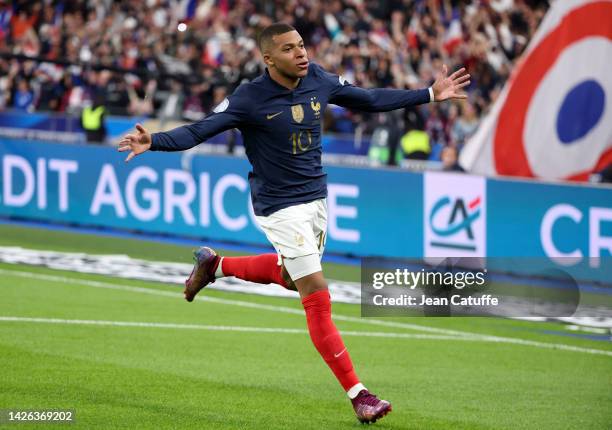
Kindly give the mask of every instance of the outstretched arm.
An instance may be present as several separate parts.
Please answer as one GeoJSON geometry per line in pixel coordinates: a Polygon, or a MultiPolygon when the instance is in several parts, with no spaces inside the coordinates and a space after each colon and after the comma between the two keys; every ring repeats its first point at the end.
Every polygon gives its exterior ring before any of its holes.
{"type": "Polygon", "coordinates": [[[370,112],[384,112],[411,106],[423,104],[427,103],[431,101],[429,89],[413,90],[406,90],[382,88],[366,89],[350,85],[344,85],[336,90],[330,98],[329,102],[344,107],[370,112]]]}
{"type": "Polygon", "coordinates": [[[126,134],[119,143],[118,151],[123,152],[130,151],[125,161],[128,162],[133,158],[149,150],[157,151],[179,151],[188,149],[193,147],[224,130],[232,127],[231,125],[225,126],[217,120],[213,122],[204,120],[190,125],[178,127],[167,132],[155,133],[151,134],[140,124],[136,124],[136,133],[126,134]]]}
{"type": "Polygon", "coordinates": [[[238,127],[244,120],[247,114],[245,97],[233,94],[218,105],[210,115],[198,122],[176,128],[167,132],[149,134],[139,123],[136,127],[137,132],[127,135],[120,141],[118,151],[123,152],[130,151],[125,161],[129,162],[132,158],[149,150],[156,151],[180,151],[189,149],[226,130],[238,127]]]}
{"type": "Polygon", "coordinates": [[[434,101],[441,101],[449,99],[462,99],[468,97],[458,90],[470,84],[469,74],[465,74],[465,67],[448,76],[446,64],[431,88],[416,90],[382,89],[365,89],[353,86],[343,81],[341,77],[330,78],[333,84],[330,102],[346,107],[367,111],[382,112],[426,103],[434,101]]]}

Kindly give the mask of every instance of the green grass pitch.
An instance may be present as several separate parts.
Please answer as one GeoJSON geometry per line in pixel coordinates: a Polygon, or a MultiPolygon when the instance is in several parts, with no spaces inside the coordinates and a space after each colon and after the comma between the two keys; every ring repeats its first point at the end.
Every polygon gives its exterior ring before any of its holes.
{"type": "MultiPolygon", "coordinates": [[[[343,392],[311,344],[298,300],[205,290],[194,303],[186,304],[178,286],[0,263],[0,389],[0,409],[76,409],[76,423],[51,428],[116,429],[361,429],[343,392]]],[[[359,317],[358,305],[334,304],[334,314],[349,317],[336,320],[361,378],[372,391],[393,403],[393,412],[373,426],[383,429],[603,429],[612,427],[612,343],[559,335],[568,331],[560,324],[486,318],[381,318],[391,324],[383,325],[359,317]],[[465,332],[502,338],[508,341],[461,337],[465,332]]],[[[191,262],[190,248],[166,244],[0,225],[0,245],[95,253],[122,253],[145,259],[191,262]]],[[[329,278],[356,280],[359,274],[355,267],[325,265],[329,278]]],[[[42,424],[21,424],[14,428],[43,428],[42,424]]]]}

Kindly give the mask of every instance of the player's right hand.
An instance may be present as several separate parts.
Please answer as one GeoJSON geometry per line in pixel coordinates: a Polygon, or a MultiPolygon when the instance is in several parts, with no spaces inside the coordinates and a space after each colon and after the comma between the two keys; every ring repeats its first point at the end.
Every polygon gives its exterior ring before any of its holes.
{"type": "Polygon", "coordinates": [[[118,151],[123,152],[130,151],[125,161],[126,163],[128,162],[137,155],[145,152],[150,149],[152,142],[151,134],[147,132],[141,124],[136,124],[137,133],[128,134],[122,138],[122,139],[119,143],[118,151]]]}

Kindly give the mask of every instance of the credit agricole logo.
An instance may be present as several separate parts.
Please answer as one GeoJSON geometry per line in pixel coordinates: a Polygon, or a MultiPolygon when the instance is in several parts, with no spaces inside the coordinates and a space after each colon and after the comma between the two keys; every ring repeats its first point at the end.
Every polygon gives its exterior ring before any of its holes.
{"type": "Polygon", "coordinates": [[[460,174],[429,172],[425,174],[424,213],[424,253],[426,257],[486,257],[486,181],[481,177],[460,174]]]}

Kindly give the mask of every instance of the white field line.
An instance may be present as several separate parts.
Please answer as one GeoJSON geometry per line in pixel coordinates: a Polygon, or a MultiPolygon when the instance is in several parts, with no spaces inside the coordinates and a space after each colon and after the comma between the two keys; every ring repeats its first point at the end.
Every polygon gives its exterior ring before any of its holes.
{"type": "MultiPolygon", "coordinates": [[[[601,355],[612,357],[612,351],[587,348],[564,344],[534,341],[517,338],[500,337],[453,330],[442,329],[414,324],[396,322],[353,317],[340,315],[335,315],[334,320],[347,321],[366,324],[404,328],[414,330],[418,330],[446,335],[454,340],[467,340],[521,345],[547,349],[551,349],[601,355]]],[[[101,282],[51,275],[0,269],[0,275],[15,276],[24,278],[78,285],[163,296],[174,298],[182,298],[182,294],[147,288],[101,282]]],[[[202,296],[198,296],[197,300],[229,305],[253,308],[291,314],[304,315],[302,310],[287,307],[267,305],[236,300],[229,300],[202,296]]]]}
{"type": "MultiPolygon", "coordinates": [[[[0,316],[0,322],[15,322],[56,324],[103,326],[124,327],[151,328],[180,329],[193,330],[216,331],[244,332],[263,333],[297,334],[308,335],[308,331],[304,329],[269,327],[229,326],[174,323],[141,322],[123,321],[93,320],[67,319],[11,316],[0,316]]],[[[468,340],[468,337],[460,337],[445,335],[437,335],[417,333],[368,332],[356,331],[341,331],[343,336],[367,337],[394,338],[449,340],[468,340]]]]}
{"type": "MultiPolygon", "coordinates": [[[[91,320],[67,319],[8,316],[0,316],[0,322],[31,323],[77,325],[114,327],[178,329],[212,331],[262,333],[287,334],[296,334],[307,335],[308,331],[303,329],[267,327],[229,326],[172,323],[139,322],[125,321],[91,320]]],[[[568,345],[550,344],[520,339],[502,338],[492,336],[472,337],[415,333],[372,332],[350,331],[341,331],[342,336],[354,337],[400,338],[407,339],[484,342],[507,343],[556,349],[602,355],[612,356],[612,351],[607,351],[577,347],[568,345]]]]}

